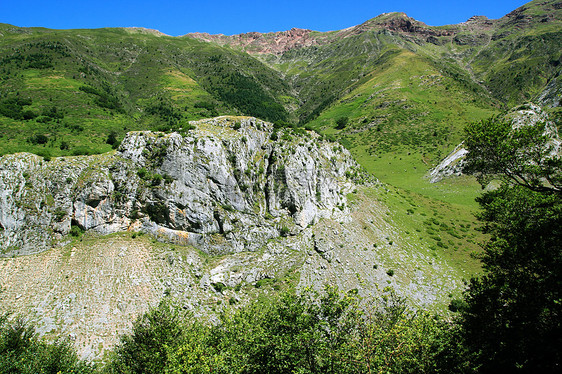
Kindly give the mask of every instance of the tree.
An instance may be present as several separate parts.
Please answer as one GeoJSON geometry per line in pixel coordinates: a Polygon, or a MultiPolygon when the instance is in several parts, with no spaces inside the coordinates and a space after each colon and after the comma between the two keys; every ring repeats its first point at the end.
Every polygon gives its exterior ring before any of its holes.
{"type": "Polygon", "coordinates": [[[123,335],[109,366],[110,371],[117,373],[163,373],[168,364],[168,350],[175,349],[184,339],[184,317],[178,308],[174,307],[168,299],[164,299],[157,307],[152,309],[134,322],[132,335],[123,335]]]}
{"type": "Polygon", "coordinates": [[[336,129],[340,130],[345,128],[347,125],[349,121],[349,118],[345,116],[341,117],[339,117],[336,121],[336,129]]]}
{"type": "Polygon", "coordinates": [[[261,300],[239,308],[230,310],[223,314],[218,325],[206,327],[196,321],[187,326],[183,343],[170,352],[167,372],[172,373],[383,373],[463,372],[459,364],[459,355],[451,328],[424,312],[415,313],[408,309],[403,299],[388,290],[375,299],[365,300],[360,298],[354,290],[343,294],[336,289],[327,287],[322,294],[306,289],[299,294],[288,292],[269,300],[261,300]]]}
{"type": "Polygon", "coordinates": [[[20,373],[24,374],[47,373],[70,373],[83,374],[95,372],[95,366],[80,360],[70,343],[66,340],[59,340],[52,343],[48,343],[37,336],[34,327],[19,317],[10,322],[8,314],[0,315],[0,373],[20,373]]]}
{"type": "Polygon", "coordinates": [[[483,209],[478,218],[483,222],[483,231],[491,236],[484,248],[482,259],[485,271],[484,276],[472,280],[465,295],[466,307],[461,310],[461,321],[466,345],[476,356],[481,372],[553,372],[561,369],[562,355],[559,349],[562,344],[562,192],[560,156],[553,151],[555,140],[548,136],[543,122],[513,129],[511,123],[495,118],[468,126],[466,143],[468,150],[465,172],[475,175],[484,186],[493,177],[503,182],[498,189],[486,192],[477,200],[483,209]]]}
{"type": "Polygon", "coordinates": [[[531,190],[544,192],[551,191],[562,192],[562,160],[557,149],[559,142],[555,137],[555,130],[548,127],[546,123],[542,122],[524,125],[514,128],[511,122],[500,118],[490,118],[490,119],[468,125],[465,130],[466,136],[465,145],[469,151],[463,169],[465,173],[475,175],[480,182],[484,185],[492,179],[497,178],[510,185],[519,185],[531,190]]]}

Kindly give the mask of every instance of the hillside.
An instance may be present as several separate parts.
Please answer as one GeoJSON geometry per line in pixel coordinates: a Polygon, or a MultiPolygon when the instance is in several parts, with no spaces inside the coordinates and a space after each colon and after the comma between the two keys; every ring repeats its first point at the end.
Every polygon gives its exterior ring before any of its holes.
{"type": "Polygon", "coordinates": [[[209,318],[229,304],[247,302],[288,289],[310,287],[320,290],[326,283],[367,296],[390,286],[417,307],[442,312],[453,297],[459,296],[464,283],[480,266],[470,257],[482,236],[471,223],[470,214],[385,186],[366,174],[339,144],[327,142],[311,131],[275,130],[271,124],[247,117],[224,117],[191,123],[195,128],[186,135],[132,131],[115,152],[101,155],[53,158],[50,162],[30,154],[15,154],[0,158],[0,254],[0,311],[12,310],[34,320],[42,334],[72,336],[82,356],[97,358],[116,342],[117,333],[129,331],[131,321],[166,294],[174,297],[199,316],[209,318]]]}
{"type": "Polygon", "coordinates": [[[430,27],[401,13],[384,14],[355,27],[333,32],[319,32],[298,29],[270,34],[252,33],[232,36],[195,34],[175,38],[141,29],[57,30],[0,25],[0,85],[2,124],[1,153],[28,151],[58,155],[98,153],[110,150],[115,137],[121,139],[126,131],[146,129],[179,129],[190,120],[226,114],[252,115],[266,120],[292,122],[310,126],[327,133],[333,133],[360,157],[366,152],[382,154],[412,146],[411,137],[415,134],[422,139],[415,152],[424,153],[431,162],[458,142],[458,131],[465,123],[483,118],[528,100],[539,98],[557,108],[558,77],[560,70],[560,1],[534,1],[497,20],[475,17],[459,25],[430,27]],[[348,117],[348,126],[341,131],[334,131],[335,119],[348,117]]]}
{"type": "Polygon", "coordinates": [[[472,176],[459,176],[430,181],[429,171],[464,140],[464,127],[534,100],[551,127],[561,127],[562,0],[535,0],[496,20],[477,15],[458,25],[429,26],[402,13],[385,13],[354,27],[328,32],[299,29],[266,34],[252,33],[231,36],[194,33],[176,38],[145,28],[58,30],[0,25],[0,313],[9,309],[36,321],[40,333],[50,337],[71,336],[83,357],[99,359],[117,340],[119,333],[130,331],[131,321],[167,295],[178,301],[182,308],[212,322],[222,310],[308,286],[319,291],[327,283],[366,297],[391,287],[416,308],[446,314],[449,303],[460,295],[470,278],[482,271],[477,255],[485,238],[474,216],[481,187],[472,176]]]}

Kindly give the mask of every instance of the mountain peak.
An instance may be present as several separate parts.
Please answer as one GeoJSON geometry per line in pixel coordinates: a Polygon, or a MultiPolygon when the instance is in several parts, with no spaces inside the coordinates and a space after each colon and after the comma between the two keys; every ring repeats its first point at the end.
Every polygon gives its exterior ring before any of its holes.
{"type": "Polygon", "coordinates": [[[313,30],[297,28],[292,28],[286,31],[265,33],[255,32],[251,32],[228,36],[222,34],[214,35],[206,33],[190,33],[185,36],[210,42],[214,42],[220,45],[228,45],[242,48],[247,52],[255,54],[280,54],[291,49],[310,46],[318,43],[315,39],[310,36],[313,30]]]}
{"type": "Polygon", "coordinates": [[[403,12],[391,12],[389,13],[384,13],[361,24],[341,31],[341,35],[344,37],[355,35],[374,30],[386,30],[403,34],[414,35],[425,37],[432,36],[448,36],[452,35],[452,30],[440,28],[435,28],[428,25],[409,16],[403,12]]]}

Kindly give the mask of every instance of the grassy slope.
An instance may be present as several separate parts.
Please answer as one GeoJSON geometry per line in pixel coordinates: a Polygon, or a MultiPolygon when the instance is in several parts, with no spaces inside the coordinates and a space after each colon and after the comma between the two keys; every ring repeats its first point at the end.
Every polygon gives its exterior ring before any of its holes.
{"type": "Polygon", "coordinates": [[[562,61],[560,46],[562,42],[562,9],[559,1],[554,0],[542,1],[535,0],[519,8],[513,12],[498,20],[497,26],[490,33],[490,42],[483,47],[470,61],[475,74],[484,81],[494,95],[506,103],[508,108],[532,99],[541,92],[546,84],[560,73],[562,61]]]}
{"type": "Polygon", "coordinates": [[[495,108],[485,102],[482,95],[475,95],[445,73],[429,60],[406,50],[401,50],[394,54],[393,58],[370,73],[369,80],[345,96],[309,124],[314,128],[342,140],[362,165],[384,182],[428,196],[453,203],[474,207],[473,198],[477,189],[476,184],[469,180],[454,183],[456,188],[452,190],[441,185],[431,185],[424,178],[428,168],[437,162],[461,141],[462,128],[468,122],[486,118],[495,113],[495,108]],[[341,117],[349,117],[349,124],[342,131],[335,128],[335,121],[341,117]]]}
{"type": "Polygon", "coordinates": [[[3,36],[0,40],[0,101],[18,97],[32,99],[32,104],[23,108],[39,116],[55,107],[64,117],[51,119],[43,117],[28,120],[0,117],[0,154],[26,150],[38,153],[50,152],[53,156],[77,153],[98,153],[110,150],[111,146],[105,143],[109,133],[115,132],[121,137],[126,131],[150,128],[175,129],[187,126],[187,120],[242,112],[273,120],[287,119],[288,114],[275,96],[290,96],[287,84],[280,79],[279,74],[248,55],[194,40],[144,34],[123,29],[69,30],[24,29],[6,25],[0,25],[3,36]],[[39,134],[49,137],[47,144],[32,144],[28,137],[39,134]],[[69,149],[60,149],[63,141],[69,143],[69,149]],[[100,105],[100,98],[108,100],[100,105]]]}

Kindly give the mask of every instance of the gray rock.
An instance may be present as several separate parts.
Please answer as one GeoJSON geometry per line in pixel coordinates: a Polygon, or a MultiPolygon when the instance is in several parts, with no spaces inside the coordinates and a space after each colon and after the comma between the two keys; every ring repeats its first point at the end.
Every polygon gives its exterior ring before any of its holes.
{"type": "Polygon", "coordinates": [[[40,252],[60,243],[75,225],[83,230],[105,234],[128,230],[139,230],[150,233],[162,241],[195,246],[208,253],[227,253],[257,250],[282,233],[296,234],[322,218],[345,219],[346,195],[355,186],[345,175],[358,168],[347,150],[338,145],[322,141],[316,133],[293,133],[291,129],[278,130],[278,140],[271,140],[273,125],[250,117],[219,117],[194,123],[198,127],[187,136],[148,132],[134,132],[127,134],[116,154],[60,158],[54,158],[49,162],[42,161],[40,157],[28,154],[7,155],[0,158],[0,249],[6,255],[40,252]],[[240,125],[238,130],[234,130],[235,121],[240,125]]]}

